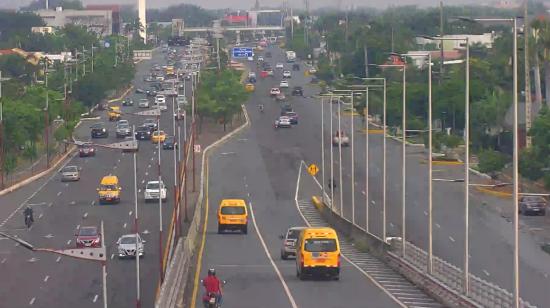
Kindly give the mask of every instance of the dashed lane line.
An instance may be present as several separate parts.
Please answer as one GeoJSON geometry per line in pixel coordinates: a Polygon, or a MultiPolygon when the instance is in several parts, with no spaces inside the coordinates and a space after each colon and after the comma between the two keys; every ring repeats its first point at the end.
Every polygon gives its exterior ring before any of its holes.
{"type": "Polygon", "coordinates": [[[50,276],[46,275],[43,281],[46,282],[48,281],[50,276]]]}
{"type": "Polygon", "coordinates": [[[92,301],[93,303],[97,302],[98,298],[98,294],[96,294],[93,299],[92,301]]]}
{"type": "Polygon", "coordinates": [[[35,302],[36,298],[34,297],[30,300],[29,305],[31,305],[32,306],[35,302]]]}

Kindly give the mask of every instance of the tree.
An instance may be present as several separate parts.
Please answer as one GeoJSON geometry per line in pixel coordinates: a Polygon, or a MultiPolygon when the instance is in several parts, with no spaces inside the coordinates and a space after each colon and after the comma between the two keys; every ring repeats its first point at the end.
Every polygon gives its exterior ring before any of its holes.
{"type": "Polygon", "coordinates": [[[225,69],[218,73],[210,72],[202,73],[200,86],[198,92],[197,112],[202,121],[203,117],[213,118],[223,124],[225,132],[226,128],[226,124],[232,120],[233,115],[237,113],[240,109],[242,104],[246,101],[248,95],[240,81],[240,73],[229,69],[225,69]]]}

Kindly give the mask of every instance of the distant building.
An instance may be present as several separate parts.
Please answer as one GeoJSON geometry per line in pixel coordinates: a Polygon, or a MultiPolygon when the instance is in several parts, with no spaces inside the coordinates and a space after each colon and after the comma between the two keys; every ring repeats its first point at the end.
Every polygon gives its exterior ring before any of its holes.
{"type": "Polygon", "coordinates": [[[53,27],[31,27],[31,32],[36,33],[46,34],[50,34],[54,32],[54,31],[53,27]]]}
{"type": "Polygon", "coordinates": [[[500,1],[496,1],[490,6],[500,9],[516,9],[520,7],[522,0],[521,2],[512,0],[498,0],[500,1]]]}
{"type": "MultiPolygon", "coordinates": [[[[457,34],[455,35],[444,35],[443,37],[446,39],[455,39],[468,38],[470,47],[471,46],[476,44],[480,44],[487,48],[491,49],[497,34],[493,32],[489,33],[486,33],[479,35],[457,34]]],[[[465,48],[465,41],[461,40],[443,40],[443,49],[446,50],[455,50],[453,49],[464,50],[465,48]]],[[[430,44],[434,44],[438,50],[439,48],[440,50],[441,40],[434,39],[432,40],[421,37],[418,37],[414,39],[418,45],[424,46],[430,44]]]]}
{"type": "Polygon", "coordinates": [[[107,4],[103,5],[88,5],[86,6],[86,10],[110,10],[112,13],[111,18],[112,16],[112,33],[115,34],[120,34],[121,32],[121,22],[120,9],[120,5],[110,5],[107,4]]]}
{"type": "MultiPolygon", "coordinates": [[[[423,68],[427,65],[428,61],[427,53],[430,52],[432,60],[437,60],[441,58],[441,51],[409,51],[406,56],[415,67],[419,68],[423,68]]],[[[463,53],[459,50],[452,50],[448,51],[444,51],[444,59],[446,64],[458,63],[460,62],[450,62],[453,61],[460,60],[464,58],[463,53]]]]}
{"type": "Polygon", "coordinates": [[[113,34],[115,30],[120,31],[120,21],[116,22],[118,29],[114,29],[113,16],[113,10],[63,10],[60,6],[54,10],[39,10],[34,12],[41,17],[48,27],[61,28],[68,24],[81,25],[86,27],[89,31],[94,32],[101,36],[108,36],[113,34]]]}
{"type": "Polygon", "coordinates": [[[171,26],[171,35],[174,37],[178,37],[183,36],[184,32],[184,20],[182,19],[172,19],[171,26]]]}

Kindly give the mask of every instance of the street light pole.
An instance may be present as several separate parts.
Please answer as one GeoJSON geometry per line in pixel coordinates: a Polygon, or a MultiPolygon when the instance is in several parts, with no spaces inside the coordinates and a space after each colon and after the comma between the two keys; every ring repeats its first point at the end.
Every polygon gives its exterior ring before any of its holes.
{"type": "Polygon", "coordinates": [[[469,296],[469,187],[470,183],[469,170],[470,167],[469,158],[470,122],[469,110],[470,100],[469,95],[470,97],[470,69],[469,65],[470,61],[469,48],[469,38],[466,37],[466,54],[465,87],[466,85],[465,94],[465,129],[464,133],[465,143],[465,156],[464,160],[465,178],[465,216],[464,253],[464,270],[463,268],[464,275],[463,290],[465,295],[469,296]]]}
{"type": "MultiPolygon", "coordinates": [[[[106,261],[102,261],[102,275],[103,287],[102,285],[103,291],[103,307],[106,308],[108,307],[107,294],[107,278],[106,261]]],[[[101,238],[102,246],[106,246],[105,239],[104,224],[102,219],[101,224],[101,238]]]]}
{"type": "Polygon", "coordinates": [[[321,169],[322,175],[321,190],[322,196],[321,198],[324,204],[325,196],[325,147],[324,126],[324,97],[322,97],[321,100],[321,155],[322,165],[321,169]]]}
{"type": "Polygon", "coordinates": [[[46,160],[47,165],[46,166],[48,170],[50,166],[49,140],[49,101],[48,80],[48,60],[49,59],[45,58],[45,72],[44,70],[45,78],[45,84],[46,100],[46,104],[44,110],[44,116],[45,120],[44,125],[45,125],[44,130],[45,138],[46,160]]]}
{"type": "Polygon", "coordinates": [[[164,280],[163,251],[162,247],[163,231],[162,206],[162,192],[163,184],[162,186],[161,167],[161,158],[160,135],[161,131],[160,122],[160,116],[161,114],[160,105],[158,105],[158,109],[159,115],[157,118],[157,131],[159,137],[157,141],[158,161],[158,178],[159,196],[158,200],[159,208],[159,261],[160,269],[159,267],[160,279],[161,284],[164,280]]]}
{"type": "Polygon", "coordinates": [[[518,190],[519,177],[518,166],[519,168],[518,137],[518,98],[517,94],[518,88],[517,63],[517,20],[515,17],[513,20],[513,195],[513,199],[514,249],[513,275],[514,279],[513,286],[514,284],[514,307],[518,308],[520,303],[519,294],[519,227],[518,206],[519,188],[518,190]]]}
{"type": "Polygon", "coordinates": [[[343,219],[344,218],[343,207],[343,184],[342,177],[343,179],[342,172],[342,140],[341,119],[341,98],[339,95],[338,100],[338,131],[339,137],[340,137],[338,142],[339,156],[339,176],[340,190],[339,197],[340,205],[339,203],[340,209],[340,215],[343,219]]]}
{"type": "Polygon", "coordinates": [[[354,148],[354,94],[353,89],[351,92],[351,114],[350,112],[351,129],[351,180],[352,214],[352,224],[355,225],[355,171],[354,148]]]}
{"type": "Polygon", "coordinates": [[[177,131],[176,130],[176,119],[177,115],[175,114],[176,110],[175,108],[176,102],[175,97],[172,97],[173,130],[174,146],[173,150],[174,176],[174,183],[173,187],[174,193],[174,203],[176,219],[175,224],[176,222],[176,235],[179,235],[179,207],[180,201],[179,203],[178,184],[178,176],[177,178],[179,167],[177,157],[177,148],[179,145],[176,138],[177,131]]]}
{"type": "MultiPolygon", "coordinates": [[[[334,148],[333,143],[331,139],[330,152],[330,182],[331,204],[331,208],[333,212],[334,210],[334,164],[334,152],[333,154],[334,148]]],[[[330,97],[330,101],[329,104],[330,108],[329,114],[330,112],[330,133],[333,134],[333,96],[331,93],[330,97]]],[[[324,182],[323,185],[325,185],[324,182]]]]}
{"type": "MultiPolygon", "coordinates": [[[[136,308],[141,308],[141,303],[140,296],[141,298],[140,290],[141,292],[140,283],[140,263],[138,242],[137,240],[139,236],[138,221],[138,197],[137,174],[137,156],[136,152],[133,153],[134,185],[134,230],[136,237],[136,249],[135,247],[136,255],[136,308]]],[[[133,134],[135,140],[135,125],[133,128],[134,133],[133,134]]]]}
{"type": "Polygon", "coordinates": [[[0,70],[0,189],[4,189],[4,152],[3,133],[3,112],[2,91],[2,73],[0,70]]]}

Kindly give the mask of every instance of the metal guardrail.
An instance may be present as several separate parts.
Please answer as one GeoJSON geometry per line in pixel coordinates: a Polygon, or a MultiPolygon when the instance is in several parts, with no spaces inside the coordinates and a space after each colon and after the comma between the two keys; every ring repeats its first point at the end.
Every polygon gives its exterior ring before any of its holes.
{"type": "MultiPolygon", "coordinates": [[[[476,303],[484,307],[505,308],[513,308],[513,294],[493,283],[484,280],[474,275],[470,274],[469,279],[470,288],[468,298],[472,300],[476,303]]],[[[462,292],[463,278],[464,277],[463,270],[452,264],[434,255],[433,260],[433,267],[432,276],[446,286],[458,293],[462,292]]],[[[405,252],[405,260],[415,267],[419,272],[426,273],[427,265],[427,252],[407,241],[405,252]]],[[[520,306],[527,308],[535,308],[535,306],[520,298],[520,306]]],[[[398,251],[403,243],[399,240],[394,240],[392,246],[398,251]]]]}

